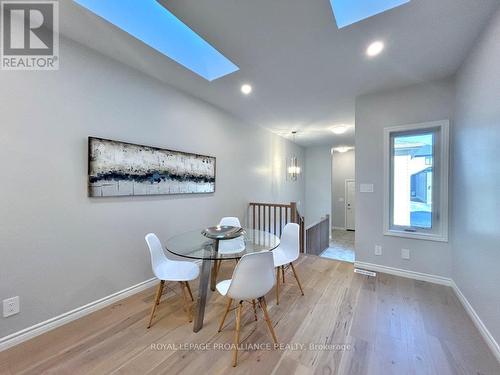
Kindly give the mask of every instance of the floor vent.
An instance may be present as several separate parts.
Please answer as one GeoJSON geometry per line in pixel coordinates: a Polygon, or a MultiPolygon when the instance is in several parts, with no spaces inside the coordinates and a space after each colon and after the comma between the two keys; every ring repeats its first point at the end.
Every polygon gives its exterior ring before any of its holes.
{"type": "Polygon", "coordinates": [[[356,268],[354,268],[354,272],[357,273],[368,276],[375,277],[376,277],[376,272],[374,272],[362,269],[356,268]]]}

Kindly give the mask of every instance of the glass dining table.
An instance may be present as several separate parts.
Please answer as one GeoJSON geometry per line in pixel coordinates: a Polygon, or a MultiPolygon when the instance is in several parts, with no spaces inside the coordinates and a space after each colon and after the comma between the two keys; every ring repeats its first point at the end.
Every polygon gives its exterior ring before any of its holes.
{"type": "Polygon", "coordinates": [[[211,239],[204,236],[201,229],[192,231],[174,236],[167,240],[165,246],[167,251],[177,256],[194,260],[201,260],[202,262],[198,294],[194,318],[193,331],[198,332],[203,326],[204,315],[209,286],[211,291],[215,291],[218,263],[221,261],[237,259],[241,258],[243,255],[257,252],[274,250],[279,245],[280,241],[276,235],[268,232],[253,229],[243,228],[244,230],[240,236],[235,238],[226,240],[222,239],[211,239]],[[234,251],[228,251],[229,241],[240,244],[234,251]]]}

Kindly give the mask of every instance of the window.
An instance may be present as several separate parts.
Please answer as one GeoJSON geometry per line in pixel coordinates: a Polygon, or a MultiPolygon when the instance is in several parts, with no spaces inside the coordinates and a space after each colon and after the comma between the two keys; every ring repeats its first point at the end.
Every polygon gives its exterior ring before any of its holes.
{"type": "Polygon", "coordinates": [[[389,235],[440,241],[448,241],[448,231],[448,121],[437,122],[386,128],[384,132],[385,156],[384,178],[385,184],[384,234],[389,235]]]}

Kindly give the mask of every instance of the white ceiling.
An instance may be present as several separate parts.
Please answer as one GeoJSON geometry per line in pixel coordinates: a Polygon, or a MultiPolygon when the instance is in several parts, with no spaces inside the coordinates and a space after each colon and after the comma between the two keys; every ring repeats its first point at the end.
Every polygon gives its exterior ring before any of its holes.
{"type": "Polygon", "coordinates": [[[292,130],[298,130],[297,143],[306,146],[319,144],[326,145],[353,144],[353,129],[344,136],[333,135],[327,128],[340,124],[354,125],[354,103],[356,95],[447,77],[455,73],[493,12],[500,0],[412,0],[410,3],[339,30],[336,26],[329,0],[162,0],[172,12],[241,68],[237,72],[210,83],[70,1],[60,1],[60,30],[68,37],[217,106],[255,126],[262,126],[283,135],[289,135],[292,130]],[[380,56],[368,60],[364,53],[368,44],[375,39],[384,40],[386,48],[380,56]],[[253,93],[246,97],[240,93],[240,85],[247,82],[253,85],[253,93]]]}

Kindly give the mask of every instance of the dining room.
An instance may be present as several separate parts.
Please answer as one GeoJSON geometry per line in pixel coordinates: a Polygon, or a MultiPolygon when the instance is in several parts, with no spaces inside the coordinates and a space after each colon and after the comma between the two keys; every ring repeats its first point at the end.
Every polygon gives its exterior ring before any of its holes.
{"type": "Polygon", "coordinates": [[[35,374],[489,374],[500,374],[500,342],[498,258],[499,223],[495,204],[500,180],[494,152],[500,141],[498,106],[500,9],[497,0],[408,0],[363,2],[337,0],[310,2],[291,0],[232,2],[221,0],[0,0],[0,158],[2,162],[0,224],[0,375],[35,374]],[[349,201],[357,218],[346,225],[357,259],[347,262],[324,257],[337,218],[344,222],[349,201]],[[332,148],[356,151],[356,161],[339,183],[345,198],[332,194],[332,175],[342,169],[332,163],[332,148]]]}

